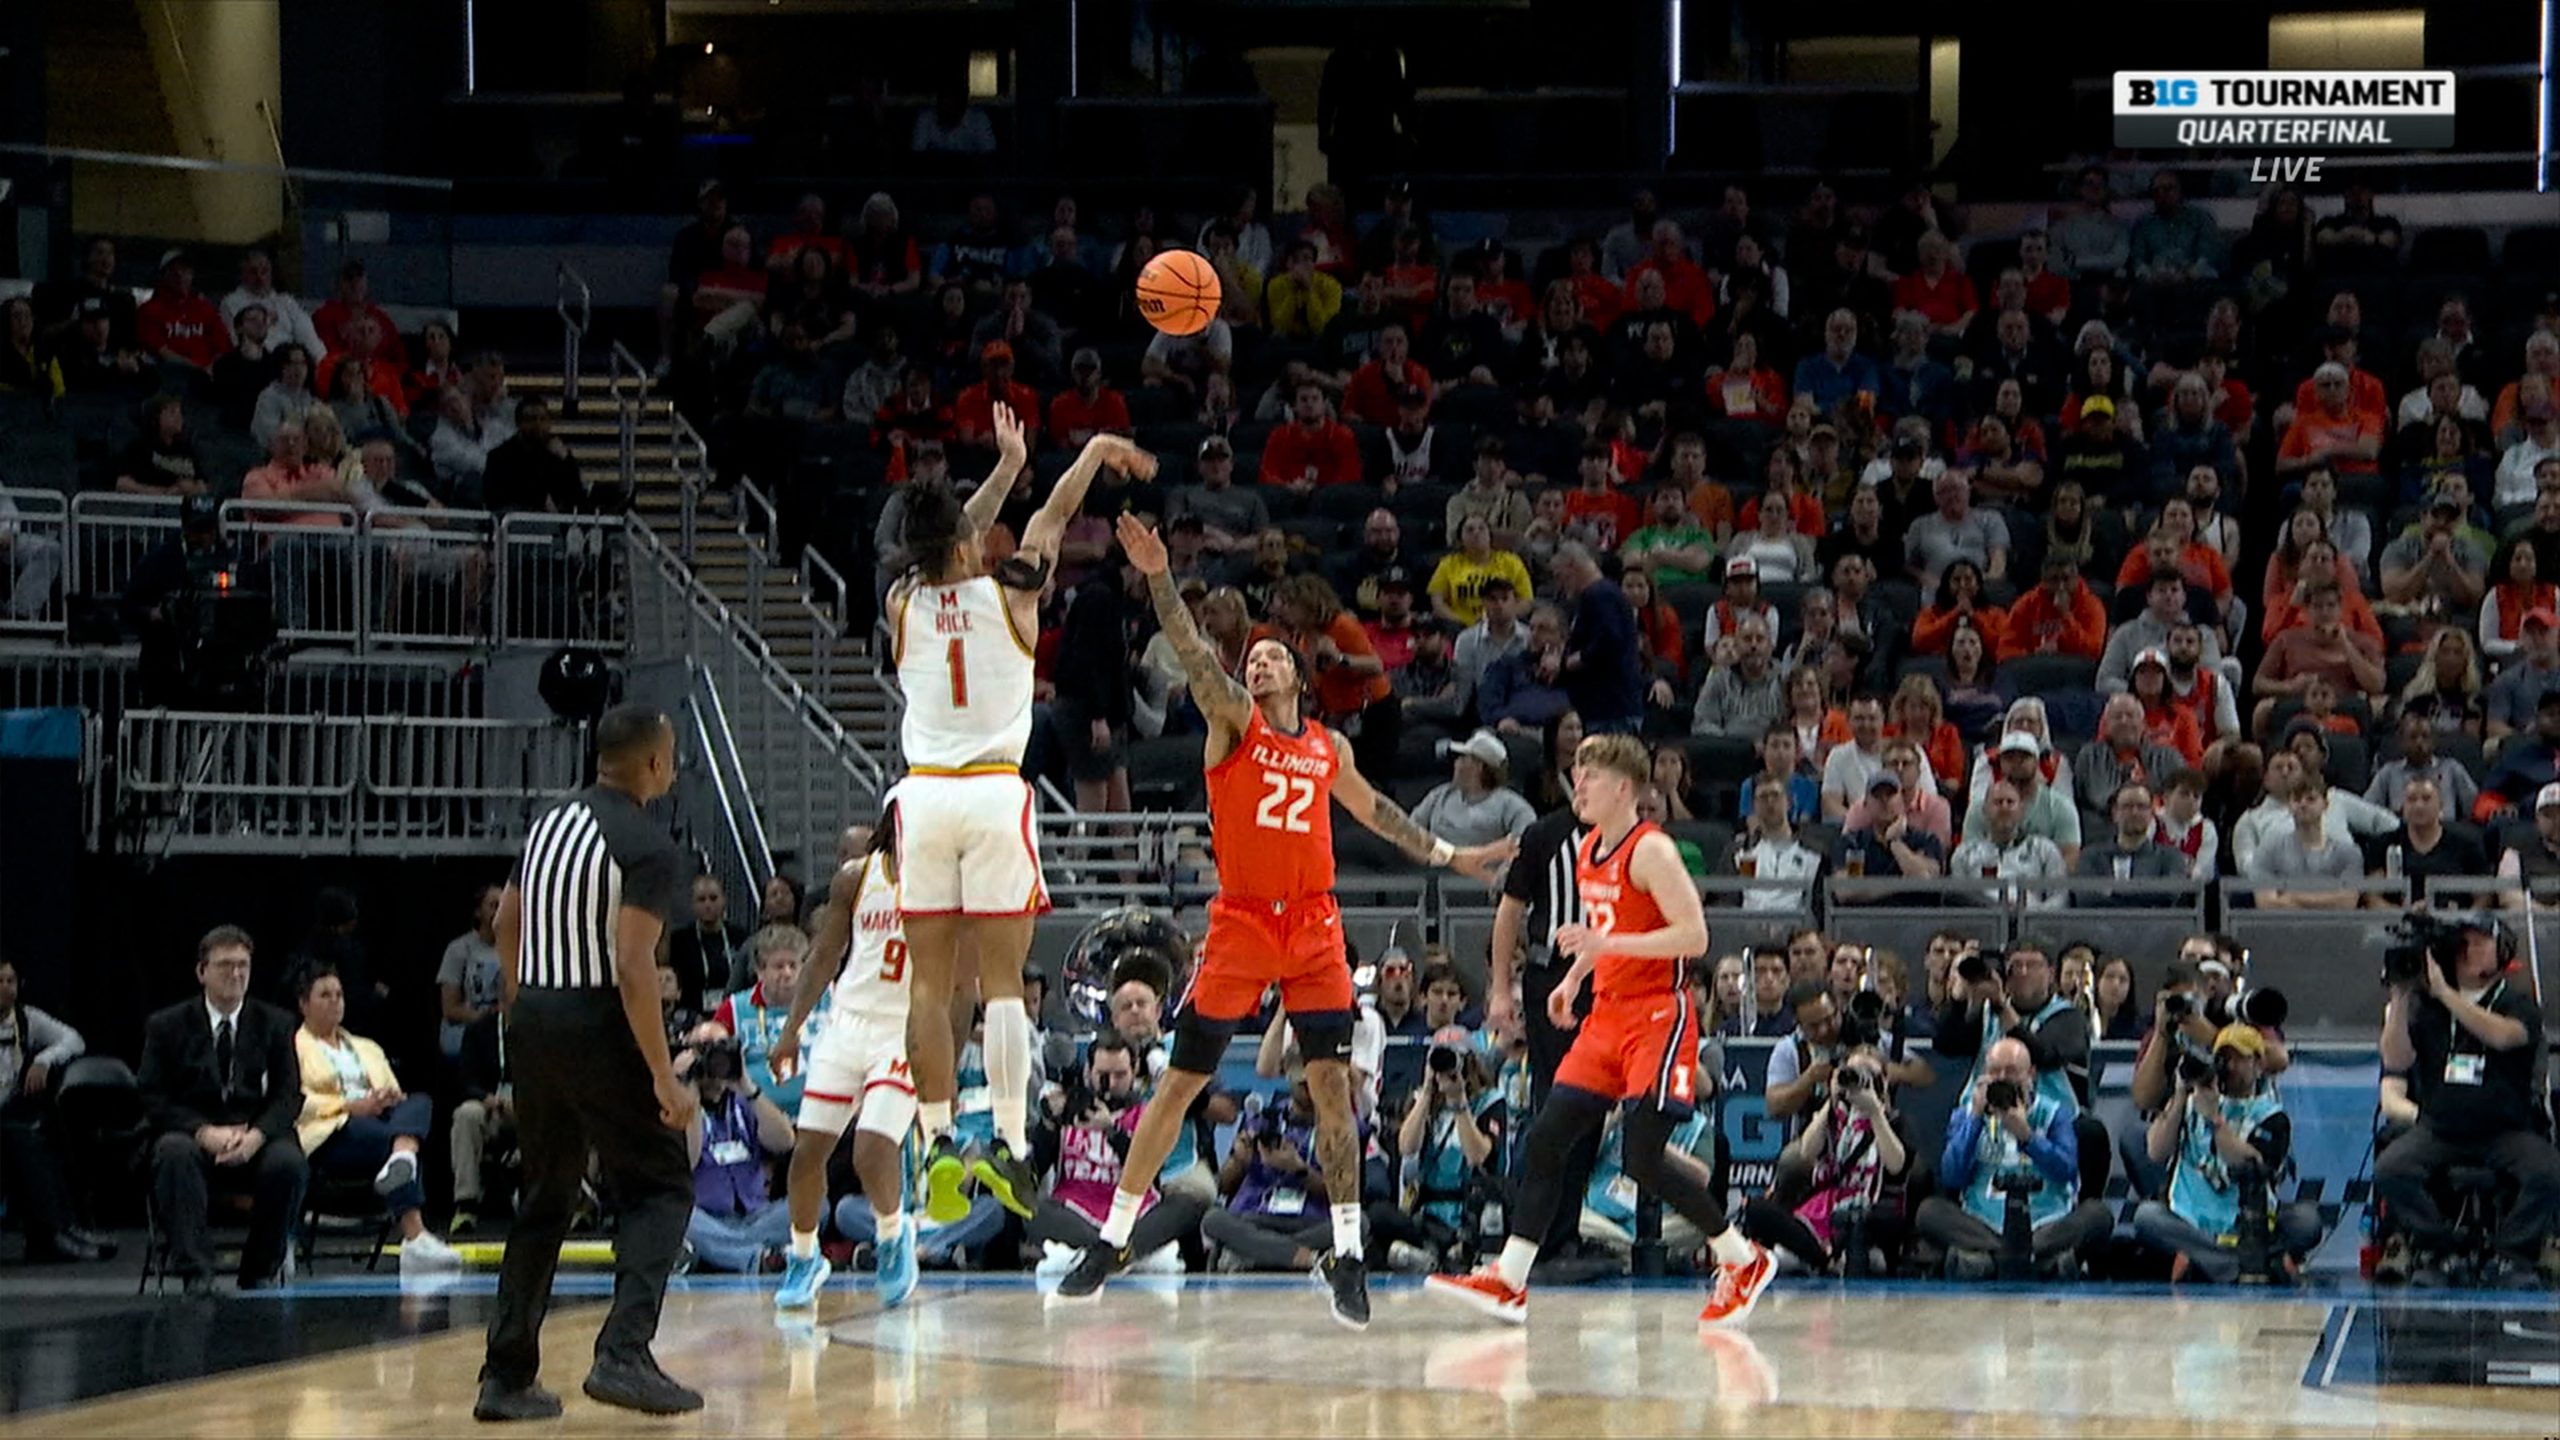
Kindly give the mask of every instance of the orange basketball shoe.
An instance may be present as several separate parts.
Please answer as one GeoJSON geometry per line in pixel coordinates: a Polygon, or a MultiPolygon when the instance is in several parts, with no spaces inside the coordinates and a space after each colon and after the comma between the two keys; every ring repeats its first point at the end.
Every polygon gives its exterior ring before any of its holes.
{"type": "Polygon", "coordinates": [[[1527,1316],[1527,1292],[1525,1287],[1516,1287],[1506,1282],[1492,1265],[1486,1265],[1464,1276],[1434,1275],[1426,1279],[1425,1292],[1450,1299],[1486,1315],[1514,1325],[1524,1324],[1527,1316]]]}
{"type": "Polygon", "coordinates": [[[1761,1294],[1776,1276],[1774,1259],[1765,1248],[1753,1242],[1751,1258],[1743,1263],[1720,1266],[1715,1286],[1699,1318],[1700,1326],[1720,1326],[1740,1323],[1751,1312],[1761,1294]]]}

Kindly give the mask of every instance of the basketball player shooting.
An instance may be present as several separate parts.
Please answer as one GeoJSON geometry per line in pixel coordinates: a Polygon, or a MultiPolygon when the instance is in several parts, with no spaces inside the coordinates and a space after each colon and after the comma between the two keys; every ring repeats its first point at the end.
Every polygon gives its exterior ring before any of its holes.
{"type": "Polygon", "coordinates": [[[961,1182],[972,1173],[1004,1207],[1027,1219],[1038,1199],[1027,1130],[1028,1096],[1036,1062],[1021,976],[1037,916],[1049,907],[1034,841],[1034,796],[1019,772],[1031,725],[1038,610],[1067,522],[1081,510],[1091,480],[1104,464],[1141,481],[1155,474],[1155,459],[1121,436],[1094,436],[1024,526],[1016,553],[990,569],[983,546],[1024,459],[1023,429],[1008,407],[994,409],[1000,463],[964,504],[939,484],[912,493],[900,538],[906,572],[889,593],[893,655],[905,703],[900,737],[909,774],[897,784],[901,914],[912,972],[909,1047],[928,1152],[926,1212],[944,1224],[967,1213],[961,1182]],[[963,1158],[953,1136],[958,1040],[948,1020],[961,964],[973,958],[984,1015],[984,1054],[996,1135],[992,1153],[963,1158]]]}
{"type": "Polygon", "coordinates": [[[769,1053],[770,1067],[778,1080],[799,1069],[802,1032],[821,994],[832,992],[831,1020],[813,1045],[789,1170],[790,1250],[775,1304],[783,1310],[813,1306],[832,1268],[817,1246],[827,1195],[827,1163],[849,1123],[856,1128],[851,1161],[874,1215],[876,1290],[882,1307],[895,1307],[911,1296],[918,1279],[917,1239],[904,1200],[903,1146],[915,1124],[917,1104],[907,1053],[910,955],[900,927],[895,851],[898,811],[886,810],[866,854],[838,867],[788,1019],[769,1053]]]}
{"type": "Polygon", "coordinates": [[[1560,927],[1555,944],[1573,963],[1549,996],[1548,1015],[1559,1028],[1576,1028],[1573,1008],[1585,979],[1594,981],[1594,1005],[1560,1066],[1550,1098],[1531,1125],[1505,1247],[1493,1262],[1466,1276],[1430,1276],[1426,1289],[1513,1324],[1526,1323],[1528,1275],[1562,1198],[1560,1187],[1571,1148],[1625,1102],[1623,1137],[1624,1173],[1697,1226],[1718,1262],[1717,1282],[1699,1321],[1708,1327],[1741,1321],[1775,1273],[1772,1257],[1729,1225],[1704,1165],[1668,1142],[1693,1105],[1698,1022],[1687,999],[1686,966],[1707,951],[1708,935],[1700,896],[1668,834],[1637,816],[1637,796],[1652,778],[1643,742],[1627,735],[1586,738],[1576,753],[1572,802],[1576,817],[1591,829],[1576,855],[1577,886],[1588,924],[1560,927]]]}
{"type": "Polygon", "coordinates": [[[1313,1278],[1330,1293],[1334,1319],[1357,1330],[1369,1320],[1359,1190],[1362,1154],[1353,1111],[1348,1058],[1356,1003],[1334,890],[1331,804],[1420,862],[1488,880],[1517,850],[1512,840],[1462,849],[1429,834],[1358,774],[1344,738],[1302,713],[1311,682],[1303,656],[1276,638],[1257,641],[1246,652],[1242,685],[1227,674],[1179,596],[1161,537],[1134,516],[1122,516],[1117,535],[1130,564],[1145,576],[1157,617],[1182,662],[1191,695],[1210,725],[1204,753],[1219,890],[1211,900],[1204,952],[1180,1006],[1169,1067],[1131,1142],[1100,1242],[1088,1248],[1058,1287],[1062,1300],[1089,1298],[1132,1260],[1129,1238],[1142,1204],[1196,1096],[1210,1080],[1237,1025],[1275,983],[1297,1033],[1318,1118],[1317,1163],[1329,1184],[1332,1249],[1318,1260],[1313,1278]]]}

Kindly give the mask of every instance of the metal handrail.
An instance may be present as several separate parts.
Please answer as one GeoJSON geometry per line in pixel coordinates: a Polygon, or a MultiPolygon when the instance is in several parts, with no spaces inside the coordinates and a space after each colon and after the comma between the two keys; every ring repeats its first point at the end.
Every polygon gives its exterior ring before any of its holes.
{"type": "Polygon", "coordinates": [[[840,637],[850,626],[849,593],[845,579],[837,568],[813,547],[804,547],[800,564],[800,575],[810,609],[827,623],[835,636],[840,637]],[[823,575],[834,596],[832,602],[820,607],[818,581],[823,575]]]}
{"type": "Polygon", "coordinates": [[[680,498],[678,555],[688,566],[694,554],[699,503],[711,480],[711,464],[708,444],[687,418],[679,410],[673,417],[670,440],[672,463],[679,480],[680,498]]]}
{"type": "Polygon", "coordinates": [[[592,291],[582,275],[565,261],[557,262],[555,280],[555,310],[563,325],[563,411],[573,413],[577,410],[580,394],[580,361],[583,339],[592,321],[592,291]],[[570,310],[570,299],[573,289],[577,300],[577,313],[573,319],[570,310]]]}
{"type": "Polygon", "coordinates": [[[758,636],[687,567],[638,516],[625,516],[625,533],[699,614],[751,657],[773,693],[787,702],[819,739],[842,758],[866,787],[877,793],[885,785],[886,773],[881,761],[854,736],[777,661],[758,636]]]}
{"type": "Polygon", "coordinates": [[[694,681],[712,706],[712,719],[720,741],[706,752],[715,768],[724,761],[737,776],[737,810],[743,810],[742,820],[748,840],[748,858],[753,858],[758,877],[773,874],[773,849],[765,838],[765,821],[755,808],[755,787],[748,783],[748,765],[737,751],[737,730],[730,729],[730,707],[719,699],[719,687],[712,683],[712,672],[701,668],[701,661],[686,661],[694,672],[694,681]]]}
{"type": "MultiPolygon", "coordinates": [[[[704,764],[704,773],[710,787],[738,872],[752,884],[761,884],[762,875],[753,867],[747,841],[748,829],[741,824],[726,776],[718,763],[716,748],[698,698],[689,696],[686,709],[704,764]]],[[[761,843],[761,830],[754,831],[761,843]]],[[[770,874],[770,864],[761,874],[770,874]]]]}
{"type": "Polygon", "coordinates": [[[639,407],[647,398],[651,382],[648,371],[620,340],[615,340],[608,350],[608,390],[615,404],[617,427],[617,467],[622,489],[626,497],[637,495],[636,450],[639,407]],[[631,387],[627,394],[625,388],[626,379],[631,387]]]}

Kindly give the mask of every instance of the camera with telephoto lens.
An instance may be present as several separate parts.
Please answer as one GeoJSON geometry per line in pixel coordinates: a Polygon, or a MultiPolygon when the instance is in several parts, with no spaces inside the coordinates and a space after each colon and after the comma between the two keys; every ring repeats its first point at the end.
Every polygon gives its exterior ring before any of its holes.
{"type": "Polygon", "coordinates": [[[742,1053],[738,1041],[733,1038],[722,1038],[705,1042],[696,1048],[696,1073],[699,1078],[722,1081],[736,1081],[742,1078],[743,1070],[742,1053]]]}
{"type": "Polygon", "coordinates": [[[2432,962],[2450,979],[2466,942],[2466,927],[2432,913],[2414,910],[2392,925],[2387,932],[2394,943],[2385,949],[2382,960],[2382,980],[2386,987],[2425,991],[2425,967],[2432,962]]]}
{"type": "Polygon", "coordinates": [[[1992,1112],[2003,1112],[2020,1106],[2024,1100],[2024,1092],[2015,1082],[2004,1079],[1995,1079],[1987,1086],[1985,1097],[1987,1109],[1992,1112]]]}
{"type": "Polygon", "coordinates": [[[2248,990],[2230,997],[2215,997],[2204,1006],[2205,1018],[2217,1028],[2235,1023],[2270,1029],[2282,1028],[2289,1015],[2289,1002],[2281,991],[2270,988],[2248,990]]]}
{"type": "Polygon", "coordinates": [[[1429,1047],[1426,1059],[1427,1067],[1435,1076],[1454,1075],[1460,1070],[1461,1057],[1456,1047],[1440,1044],[1434,1044],[1429,1047]]]}
{"type": "Polygon", "coordinates": [[[2182,1021],[2195,1013],[2196,1001],[2192,992],[2184,990],[2165,991],[2161,997],[2161,1007],[2166,1017],[2173,1021],[2182,1021]]]}
{"type": "Polygon", "coordinates": [[[1997,978],[1998,973],[1991,959],[1978,950],[1961,955],[1955,963],[1955,971],[1959,978],[1969,985],[1977,985],[1997,978]]]}
{"type": "Polygon", "coordinates": [[[2214,1083],[2219,1078],[2216,1065],[2203,1057],[2182,1049],[2177,1060],[2177,1079],[2190,1088],[2204,1087],[2214,1083]]]}
{"type": "Polygon", "coordinates": [[[1868,1074],[1858,1067],[1844,1067],[1835,1071],[1833,1082],[1836,1090],[1844,1096],[1865,1091],[1870,1088],[1868,1074]]]}

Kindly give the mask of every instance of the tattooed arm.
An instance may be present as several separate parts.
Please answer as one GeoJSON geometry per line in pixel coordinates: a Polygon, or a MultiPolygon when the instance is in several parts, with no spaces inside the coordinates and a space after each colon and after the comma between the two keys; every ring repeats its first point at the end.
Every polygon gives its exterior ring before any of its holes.
{"type": "Polygon", "coordinates": [[[1332,797],[1355,821],[1394,845],[1411,859],[1436,867],[1447,867],[1488,882],[1498,877],[1504,865],[1517,853],[1517,839],[1508,837],[1488,845],[1459,848],[1429,833],[1388,796],[1375,790],[1354,765],[1349,745],[1338,732],[1326,730],[1339,762],[1332,797]]]}
{"type": "Polygon", "coordinates": [[[1132,566],[1145,577],[1157,619],[1183,670],[1190,695],[1212,727],[1213,735],[1239,736],[1249,723],[1252,702],[1241,684],[1225,670],[1215,647],[1201,632],[1169,571],[1169,560],[1161,538],[1154,529],[1133,515],[1123,515],[1116,524],[1119,541],[1132,566]]]}

